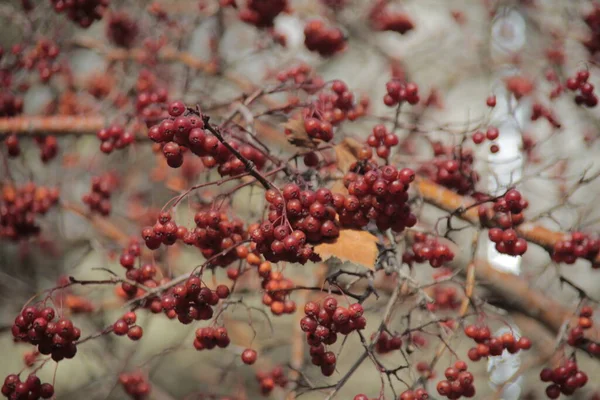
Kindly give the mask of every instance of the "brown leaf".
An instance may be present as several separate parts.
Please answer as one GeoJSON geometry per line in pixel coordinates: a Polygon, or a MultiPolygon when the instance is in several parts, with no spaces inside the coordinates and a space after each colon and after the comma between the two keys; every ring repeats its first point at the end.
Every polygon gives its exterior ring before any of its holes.
{"type": "Polygon", "coordinates": [[[297,147],[308,148],[315,149],[321,141],[317,139],[311,138],[306,131],[304,127],[304,120],[301,118],[290,118],[284,125],[287,141],[297,147]]]}
{"type": "Polygon", "coordinates": [[[359,152],[365,145],[355,139],[350,137],[346,137],[342,142],[335,146],[335,150],[337,162],[338,167],[344,172],[346,172],[352,164],[358,160],[358,156],[359,152]]]}
{"type": "Polygon", "coordinates": [[[338,238],[331,242],[325,242],[314,247],[315,253],[319,254],[324,261],[332,257],[334,257],[344,262],[346,261],[361,265],[373,271],[374,269],[378,253],[377,244],[377,238],[372,234],[366,231],[362,231],[350,229],[342,229],[338,238]]]}

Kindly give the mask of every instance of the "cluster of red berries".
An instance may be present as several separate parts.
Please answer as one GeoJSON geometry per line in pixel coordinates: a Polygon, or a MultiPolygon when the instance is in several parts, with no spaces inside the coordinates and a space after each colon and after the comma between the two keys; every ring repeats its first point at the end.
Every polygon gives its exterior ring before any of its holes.
{"type": "Polygon", "coordinates": [[[545,118],[553,127],[557,129],[561,127],[561,123],[557,119],[553,112],[539,103],[534,103],[532,106],[531,120],[534,121],[538,120],[541,117],[545,118]]]}
{"type": "Polygon", "coordinates": [[[37,187],[34,183],[27,183],[19,187],[5,185],[2,189],[2,195],[0,199],[0,237],[10,239],[15,241],[38,235],[40,231],[40,227],[36,223],[36,215],[44,215],[50,208],[58,203],[59,193],[56,188],[37,187]]]}
{"type": "MultiPolygon", "coordinates": [[[[501,229],[506,229],[518,226],[524,222],[524,217],[523,212],[529,205],[528,201],[522,196],[520,192],[514,189],[511,189],[495,201],[492,208],[494,221],[501,229]]],[[[489,209],[484,204],[478,209],[480,220],[483,224],[489,224],[489,209]]]]}
{"type": "Polygon", "coordinates": [[[321,56],[326,57],[331,56],[345,49],[346,47],[346,40],[343,33],[339,28],[333,27],[327,27],[322,20],[310,20],[305,26],[304,30],[305,40],[304,42],[307,49],[311,51],[318,52],[321,56]]]}
{"type": "Polygon", "coordinates": [[[143,329],[139,326],[135,324],[137,318],[135,312],[127,312],[119,319],[114,323],[112,329],[114,333],[118,336],[122,336],[127,335],[131,340],[136,341],[140,339],[143,335],[143,329]]]}
{"type": "Polygon", "coordinates": [[[366,324],[366,320],[363,316],[363,307],[358,303],[351,304],[348,308],[341,307],[335,298],[328,297],[323,300],[322,308],[317,302],[307,302],[304,307],[305,317],[301,318],[300,325],[301,329],[306,333],[307,342],[310,346],[310,352],[313,364],[321,367],[321,371],[323,375],[328,376],[332,375],[335,370],[336,360],[335,354],[330,351],[325,351],[325,345],[331,345],[337,341],[337,333],[347,335],[356,330],[361,330],[365,328],[366,324]]]}
{"type": "Polygon", "coordinates": [[[276,366],[269,372],[258,371],[256,375],[256,379],[258,380],[261,392],[265,396],[272,392],[276,385],[284,389],[288,382],[288,378],[285,376],[283,368],[279,366],[276,366]]]}
{"type": "Polygon", "coordinates": [[[584,21],[590,30],[590,34],[582,41],[583,44],[589,52],[591,56],[596,56],[596,54],[600,49],[600,4],[594,3],[591,11],[584,17],[584,21]]]}
{"type": "Polygon", "coordinates": [[[49,0],[54,9],[58,13],[65,13],[70,20],[78,24],[83,28],[88,28],[93,22],[102,18],[110,3],[110,0],[82,0],[76,1],[54,0],[49,0]]]}
{"type": "Polygon", "coordinates": [[[48,307],[42,309],[32,306],[28,306],[16,317],[12,329],[13,338],[17,341],[29,343],[38,347],[38,351],[44,355],[51,355],[52,359],[57,362],[65,358],[70,359],[74,357],[77,351],[76,342],[80,337],[81,333],[80,329],[74,326],[71,320],[65,318],[61,318],[55,321],[55,309],[48,307]]]}
{"type": "MultiPolygon", "coordinates": [[[[141,249],[139,244],[136,240],[132,240],[127,248],[123,250],[119,260],[121,265],[126,269],[126,278],[133,282],[139,283],[151,288],[155,287],[159,284],[154,279],[157,273],[156,265],[146,264],[136,267],[135,268],[136,260],[141,255],[141,249]]],[[[121,285],[121,292],[124,297],[129,299],[143,295],[143,289],[129,282],[123,282],[121,285]]],[[[158,307],[157,313],[161,311],[160,307],[158,307]]]]}
{"type": "Polygon", "coordinates": [[[142,70],[137,79],[136,88],[139,92],[136,98],[136,110],[145,122],[148,129],[169,115],[165,109],[165,104],[168,100],[168,91],[158,83],[156,75],[147,70],[142,70]]]}
{"type": "Polygon", "coordinates": [[[455,287],[446,285],[434,285],[432,298],[435,302],[427,304],[427,309],[434,312],[440,310],[455,310],[460,306],[461,302],[457,295],[457,291],[455,287]]]}
{"type": "Polygon", "coordinates": [[[190,276],[185,282],[174,287],[162,296],[160,302],[163,309],[169,318],[177,317],[182,324],[188,324],[194,321],[205,320],[211,319],[213,315],[213,306],[217,305],[220,299],[224,299],[228,297],[230,293],[229,288],[224,285],[220,285],[213,291],[206,287],[202,287],[202,281],[196,276],[190,276]]]}
{"type": "Polygon", "coordinates": [[[600,252],[600,240],[584,232],[574,232],[569,235],[569,237],[559,241],[554,244],[552,255],[552,260],[556,262],[563,262],[569,264],[574,264],[578,257],[590,260],[594,260],[600,252]]]}
{"type": "Polygon", "coordinates": [[[526,337],[521,337],[517,339],[512,333],[508,332],[496,337],[492,337],[490,330],[487,326],[468,325],[464,329],[466,336],[474,340],[478,345],[468,350],[468,357],[473,361],[478,361],[482,358],[486,358],[490,356],[500,356],[505,349],[512,354],[516,353],[520,350],[526,350],[530,349],[532,344],[530,339],[526,337]]]}
{"type": "MultiPolygon", "coordinates": [[[[590,329],[593,325],[593,309],[589,306],[583,306],[579,313],[579,317],[577,326],[573,327],[569,330],[568,335],[567,341],[569,345],[574,346],[580,346],[584,345],[587,341],[584,337],[584,331],[590,329]]],[[[587,348],[589,352],[595,355],[600,354],[600,346],[596,343],[590,341],[587,348]]]]}
{"type": "MultiPolygon", "coordinates": [[[[381,332],[375,344],[375,351],[379,354],[384,354],[388,353],[392,351],[401,349],[403,342],[401,337],[397,335],[391,336],[386,332],[381,332]]],[[[374,332],[373,337],[377,334],[374,332]]]]}
{"type": "Polygon", "coordinates": [[[389,132],[386,127],[382,124],[378,124],[373,127],[372,134],[368,136],[366,142],[369,147],[375,149],[376,153],[380,158],[384,159],[388,159],[390,155],[390,149],[398,144],[399,140],[396,134],[389,132]]]}
{"type": "Polygon", "coordinates": [[[291,314],[296,311],[296,303],[289,298],[290,292],[295,286],[292,280],[285,278],[281,272],[272,270],[270,262],[265,261],[259,265],[258,270],[259,275],[263,278],[261,285],[265,292],[263,295],[262,300],[263,304],[270,307],[271,311],[274,315],[291,314]]]}
{"type": "Polygon", "coordinates": [[[475,396],[474,378],[473,374],[467,371],[468,365],[463,361],[460,360],[455,362],[454,367],[450,367],[445,370],[445,376],[447,380],[440,381],[437,385],[437,390],[439,394],[450,399],[458,399],[461,397],[471,398],[475,396]]]}
{"type": "Polygon", "coordinates": [[[575,98],[575,103],[578,105],[584,105],[588,107],[595,107],[598,103],[598,98],[594,92],[594,88],[593,84],[589,83],[588,80],[590,75],[588,70],[581,70],[577,72],[575,77],[568,78],[565,84],[568,89],[572,91],[579,91],[575,98]]]}
{"type": "Polygon", "coordinates": [[[301,63],[301,64],[291,67],[287,70],[279,71],[276,76],[277,80],[281,82],[293,81],[296,84],[301,85],[304,90],[310,93],[319,89],[325,84],[323,78],[315,74],[313,68],[309,65],[305,63],[301,63]]]}
{"type": "Polygon", "coordinates": [[[5,379],[1,391],[5,398],[12,400],[29,400],[48,399],[54,396],[54,388],[52,384],[48,383],[41,383],[41,380],[34,374],[30,374],[25,381],[21,381],[19,375],[15,374],[10,374],[5,379]]]}
{"type": "Polygon", "coordinates": [[[438,268],[444,265],[444,263],[452,261],[454,257],[454,254],[446,244],[441,243],[433,236],[420,232],[416,232],[414,236],[414,241],[412,245],[412,252],[406,252],[403,256],[403,261],[409,265],[412,265],[412,262],[422,263],[426,261],[434,268],[438,268]]]}
{"type": "Polygon", "coordinates": [[[330,142],[333,138],[333,127],[331,123],[325,120],[319,118],[313,117],[309,117],[304,119],[304,128],[308,135],[312,138],[321,140],[325,142],[330,142]]]}
{"type": "Polygon", "coordinates": [[[275,18],[282,12],[287,11],[289,7],[288,0],[246,0],[246,6],[238,12],[240,20],[253,25],[259,28],[273,27],[275,18]]]}
{"type": "MultiPolygon", "coordinates": [[[[414,29],[414,22],[406,13],[398,11],[393,11],[380,6],[375,6],[369,16],[374,30],[381,31],[391,31],[404,34],[414,29]]],[[[385,2],[379,2],[379,4],[385,5],[385,2]]]]}
{"type": "Polygon", "coordinates": [[[194,348],[199,351],[206,350],[204,349],[210,350],[216,347],[222,348],[226,348],[230,343],[230,339],[228,335],[227,329],[224,327],[213,328],[211,327],[205,327],[199,328],[195,331],[195,338],[193,344],[194,348]]]}
{"type": "MultiPolygon", "coordinates": [[[[197,156],[202,157],[202,161],[205,167],[212,168],[218,165],[218,170],[221,176],[232,176],[244,172],[246,168],[243,162],[239,159],[214,135],[204,130],[204,122],[197,115],[184,115],[187,107],[180,101],[171,102],[168,108],[170,117],[163,120],[149,129],[148,135],[151,140],[162,144],[162,151],[170,167],[179,168],[183,163],[183,153],[188,149],[197,156]]],[[[253,146],[245,144],[241,144],[237,141],[232,140],[227,143],[245,158],[253,163],[257,169],[262,169],[266,161],[265,155],[253,146]]]]}
{"type": "Polygon", "coordinates": [[[526,252],[528,247],[527,242],[525,239],[518,237],[517,232],[511,228],[504,230],[497,228],[491,228],[488,232],[488,236],[491,241],[495,243],[495,248],[500,253],[515,256],[521,256],[526,252]]]}
{"type": "Polygon", "coordinates": [[[106,31],[106,35],[110,42],[120,47],[131,48],[135,42],[136,39],[139,32],[139,28],[136,21],[126,13],[122,12],[115,12],[110,14],[107,22],[106,31]]]}
{"type": "Polygon", "coordinates": [[[569,359],[561,365],[553,369],[549,368],[544,368],[540,373],[540,378],[542,382],[552,382],[546,389],[546,396],[551,399],[556,399],[560,397],[561,393],[568,396],[573,394],[578,389],[582,387],[587,383],[588,378],[584,371],[579,370],[576,361],[572,359],[569,359]]]}
{"type": "Polygon", "coordinates": [[[36,136],[34,140],[40,149],[40,158],[42,162],[46,163],[50,161],[57,156],[58,149],[58,145],[56,137],[51,135],[47,135],[45,136],[36,136]]]}
{"type": "MultiPolygon", "coordinates": [[[[474,144],[478,145],[482,143],[486,140],[492,141],[496,140],[499,136],[499,130],[495,126],[491,126],[486,129],[485,135],[482,131],[476,131],[472,136],[472,140],[474,144]]],[[[490,147],[490,151],[493,153],[497,153],[499,150],[499,146],[496,144],[492,144],[490,147]]]]}
{"type": "MultiPolygon", "coordinates": [[[[61,51],[55,42],[46,39],[42,39],[37,42],[35,46],[26,52],[24,50],[22,46],[18,46],[19,54],[12,53],[18,56],[18,63],[24,68],[28,70],[37,69],[39,74],[40,80],[44,83],[48,82],[53,75],[54,74],[60,71],[60,64],[54,62],[61,51]]],[[[17,50],[14,46],[13,50],[17,50]]]]}
{"type": "Polygon", "coordinates": [[[107,128],[103,128],[97,132],[97,138],[101,141],[100,150],[106,154],[110,154],[115,149],[121,149],[125,148],[134,142],[135,138],[133,133],[125,129],[122,125],[117,124],[113,124],[107,128]]]}
{"type": "Polygon", "coordinates": [[[130,373],[123,373],[119,374],[119,381],[126,393],[134,400],[143,400],[147,398],[151,391],[151,386],[145,377],[141,372],[134,372],[130,373]]]}
{"type": "Polygon", "coordinates": [[[364,115],[369,105],[369,98],[366,96],[362,96],[357,100],[352,92],[350,92],[346,84],[340,80],[334,80],[331,84],[331,90],[321,90],[316,99],[311,103],[310,107],[304,108],[303,113],[304,119],[313,117],[329,122],[333,125],[337,125],[346,119],[353,121],[364,115]]]}
{"type": "Polygon", "coordinates": [[[91,192],[83,195],[82,199],[83,203],[89,207],[91,212],[97,212],[104,216],[108,216],[111,211],[111,206],[110,197],[112,193],[116,188],[118,184],[118,180],[116,175],[112,173],[104,173],[106,174],[92,177],[91,182],[91,192]]]}
{"type": "Polygon", "coordinates": [[[407,168],[398,170],[394,165],[379,166],[374,163],[369,162],[364,164],[355,163],[344,177],[343,182],[348,191],[348,195],[337,194],[333,196],[333,203],[339,215],[339,221],[342,226],[364,228],[370,221],[374,221],[380,230],[384,231],[390,228],[395,232],[401,232],[407,227],[413,227],[416,223],[416,217],[411,211],[408,201],[408,192],[409,185],[415,178],[414,170],[407,168]]]}
{"type": "Polygon", "coordinates": [[[298,185],[289,183],[281,191],[270,189],[265,192],[265,198],[269,204],[268,220],[263,222],[259,226],[253,225],[249,230],[251,238],[256,247],[256,251],[270,261],[274,262],[283,261],[305,263],[309,260],[318,260],[318,256],[314,253],[311,244],[316,244],[328,239],[333,239],[339,236],[339,226],[335,220],[336,214],[333,204],[333,195],[329,189],[321,188],[316,191],[308,190],[300,190],[298,185]]]}
{"type": "Polygon", "coordinates": [[[147,247],[152,250],[158,249],[162,243],[168,246],[175,244],[178,239],[183,240],[187,243],[191,244],[195,243],[195,237],[189,238],[190,234],[187,228],[178,226],[172,218],[169,212],[161,212],[158,217],[157,222],[152,227],[148,226],[142,229],[141,235],[147,247]]]}
{"type": "Polygon", "coordinates": [[[0,94],[0,117],[12,117],[21,114],[23,111],[23,101],[22,97],[14,95],[7,90],[3,90],[0,94]]]}
{"type": "MultiPolygon", "coordinates": [[[[195,214],[194,219],[197,228],[188,235],[184,235],[184,241],[191,240],[189,236],[192,235],[195,240],[195,244],[201,251],[204,257],[208,259],[230,248],[237,246],[247,237],[242,220],[236,218],[230,220],[226,213],[223,213],[216,210],[200,211],[195,214]]],[[[217,266],[224,267],[230,264],[238,258],[237,253],[232,251],[224,254],[220,255],[211,261],[211,266],[217,266]]]]}
{"type": "Polygon", "coordinates": [[[394,79],[386,83],[386,94],[383,99],[384,104],[390,107],[396,106],[400,103],[407,102],[412,105],[417,104],[420,100],[418,91],[419,89],[418,85],[414,83],[408,83],[394,79]]]}
{"type": "Polygon", "coordinates": [[[444,146],[438,142],[433,143],[434,158],[420,167],[419,173],[426,176],[431,180],[460,194],[469,194],[473,192],[476,184],[480,179],[479,175],[474,169],[474,160],[473,151],[465,147],[460,147],[444,146]]]}

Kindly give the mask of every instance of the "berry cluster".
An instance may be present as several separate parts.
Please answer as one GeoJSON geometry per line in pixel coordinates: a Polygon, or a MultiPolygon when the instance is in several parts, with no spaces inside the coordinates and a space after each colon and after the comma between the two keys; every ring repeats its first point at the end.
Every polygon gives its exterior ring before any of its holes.
{"type": "Polygon", "coordinates": [[[382,31],[391,31],[404,34],[414,29],[414,21],[406,14],[407,13],[382,9],[375,13],[371,12],[370,16],[372,25],[375,30],[382,31]]]}
{"type": "MultiPolygon", "coordinates": [[[[0,94],[0,117],[11,117],[23,113],[23,99],[11,93],[7,90],[3,90],[0,94]]],[[[15,157],[19,156],[21,152],[18,138],[16,134],[10,134],[5,138],[5,142],[9,157],[15,157]]],[[[0,46],[0,56],[2,51],[0,46]]],[[[0,71],[0,77],[2,76],[0,71]]]]}
{"type": "MultiPolygon", "coordinates": [[[[136,260],[141,255],[141,249],[139,244],[136,240],[132,240],[127,248],[123,250],[119,260],[121,265],[126,269],[126,278],[133,282],[142,284],[147,287],[152,288],[157,286],[158,282],[154,279],[157,273],[156,265],[146,264],[136,267],[135,268],[136,260]]],[[[123,282],[120,287],[120,294],[125,298],[129,299],[140,296],[144,293],[143,289],[132,283],[127,282],[123,282]]],[[[160,307],[156,308],[152,311],[157,313],[161,311],[160,307]]]]}
{"type": "Polygon", "coordinates": [[[274,21],[279,14],[288,10],[288,0],[246,0],[246,7],[240,10],[239,15],[240,20],[253,25],[259,28],[273,27],[274,21]]]}
{"type": "Polygon", "coordinates": [[[450,399],[458,399],[461,397],[471,398],[475,396],[474,378],[473,374],[467,371],[467,364],[463,361],[455,361],[454,367],[450,367],[445,370],[445,376],[447,380],[440,381],[437,385],[437,390],[439,394],[450,399]]]}
{"type": "Polygon", "coordinates": [[[70,359],[74,357],[77,351],[76,342],[80,337],[81,333],[80,329],[74,326],[71,320],[65,318],[61,318],[55,321],[55,310],[50,307],[40,309],[36,307],[30,306],[24,309],[15,319],[12,329],[12,334],[16,341],[26,342],[39,347],[38,350],[42,355],[51,355],[52,359],[58,362],[64,358],[70,359]]]}
{"type": "Polygon", "coordinates": [[[70,20],[78,24],[83,28],[88,28],[93,22],[102,18],[110,3],[110,0],[81,0],[75,1],[53,0],[49,0],[54,9],[58,13],[65,13],[70,20]]]}
{"type": "MultiPolygon", "coordinates": [[[[580,346],[585,345],[587,341],[584,337],[584,331],[590,329],[593,325],[593,309],[589,306],[583,306],[579,313],[579,317],[577,326],[571,328],[568,332],[568,336],[567,341],[570,346],[580,346]]],[[[589,352],[595,355],[600,354],[600,347],[597,343],[589,341],[587,348],[589,352]]]]}
{"type": "Polygon", "coordinates": [[[362,306],[358,303],[351,304],[347,309],[338,305],[337,300],[332,297],[328,297],[323,300],[322,308],[317,302],[307,302],[304,308],[305,316],[301,319],[300,324],[301,329],[306,333],[307,342],[310,346],[310,352],[313,364],[321,367],[321,371],[323,375],[328,376],[332,375],[335,370],[336,360],[335,354],[330,351],[325,351],[325,345],[331,345],[337,341],[337,333],[347,335],[356,330],[361,330],[365,328],[366,324],[366,319],[362,316],[364,311],[362,306]]]}
{"type": "Polygon", "coordinates": [[[407,102],[412,105],[417,104],[420,100],[418,91],[419,89],[418,85],[414,83],[408,83],[394,79],[386,83],[386,94],[383,99],[384,104],[390,107],[392,107],[404,102],[407,102]]]}
{"type": "Polygon", "coordinates": [[[331,123],[325,120],[320,119],[315,117],[308,117],[304,119],[304,128],[307,134],[312,138],[321,140],[325,142],[330,142],[333,138],[333,127],[331,123]]]}
{"type": "Polygon", "coordinates": [[[366,142],[369,147],[375,149],[376,153],[380,158],[384,159],[388,159],[390,155],[390,149],[398,144],[399,140],[396,134],[389,132],[386,127],[382,124],[378,124],[373,127],[372,134],[368,136],[366,142]]]}
{"type": "Polygon", "coordinates": [[[271,393],[275,386],[278,386],[282,388],[285,388],[288,382],[288,379],[285,375],[282,367],[276,365],[271,371],[267,372],[259,371],[256,375],[262,394],[266,396],[271,393]]]}
{"type": "Polygon", "coordinates": [[[13,54],[17,57],[17,61],[20,66],[27,70],[37,69],[42,83],[47,83],[54,74],[60,71],[60,64],[54,62],[60,52],[59,47],[52,41],[46,39],[42,39],[37,42],[35,46],[25,52],[24,46],[13,47],[13,54]]]}
{"type": "Polygon", "coordinates": [[[6,185],[2,189],[2,195],[0,199],[0,237],[10,239],[15,241],[38,235],[40,231],[40,227],[36,223],[35,219],[36,215],[44,215],[50,208],[58,203],[59,193],[56,188],[39,187],[32,183],[27,183],[22,186],[18,187],[6,185]]]}
{"type": "Polygon", "coordinates": [[[205,320],[211,319],[213,315],[213,311],[212,307],[218,304],[219,300],[229,296],[229,289],[223,285],[219,285],[214,292],[207,287],[202,287],[202,281],[196,276],[190,276],[185,282],[174,287],[162,296],[160,302],[163,309],[169,318],[177,317],[182,324],[189,324],[194,321],[205,320]]]}
{"type": "Polygon", "coordinates": [[[588,379],[587,375],[582,371],[578,369],[578,366],[575,360],[569,359],[561,365],[553,369],[549,368],[544,368],[540,373],[540,378],[542,382],[552,382],[546,389],[546,394],[548,398],[553,399],[559,398],[561,393],[568,396],[573,394],[577,389],[583,387],[587,383],[588,379]]]}
{"type": "Polygon", "coordinates": [[[461,302],[457,295],[457,291],[455,287],[446,285],[438,285],[440,284],[434,286],[432,295],[434,302],[427,304],[427,309],[434,312],[440,310],[454,310],[459,307],[461,302]]]}
{"type": "Polygon", "coordinates": [[[472,150],[465,147],[461,147],[443,146],[440,142],[433,143],[434,158],[420,167],[419,173],[427,177],[431,180],[450,189],[455,191],[460,194],[471,194],[475,189],[475,185],[480,179],[479,175],[474,168],[474,159],[472,150]]]}
{"type": "Polygon", "coordinates": [[[590,30],[590,34],[581,42],[586,48],[589,52],[591,56],[596,56],[596,54],[600,49],[600,4],[594,3],[591,11],[584,17],[584,21],[590,30]]]}
{"type": "Polygon", "coordinates": [[[156,223],[152,227],[148,226],[142,229],[141,235],[147,247],[152,250],[158,249],[162,243],[168,246],[175,244],[178,239],[183,240],[187,243],[194,244],[197,239],[190,233],[185,227],[181,227],[171,220],[171,215],[166,212],[161,212],[156,223]]]}
{"type": "Polygon", "coordinates": [[[495,243],[495,248],[500,253],[515,256],[522,256],[527,250],[528,246],[526,240],[518,237],[517,232],[511,228],[504,230],[497,228],[491,228],[488,232],[488,236],[491,241],[495,243]]]}
{"type": "Polygon", "coordinates": [[[426,261],[434,268],[439,268],[445,263],[453,260],[454,254],[446,244],[441,243],[433,236],[428,235],[421,232],[416,232],[414,236],[414,241],[412,247],[412,252],[406,252],[403,256],[403,261],[411,266],[413,262],[422,263],[426,261]]]}
{"type": "Polygon", "coordinates": [[[138,92],[136,99],[136,110],[145,122],[148,128],[159,122],[168,115],[165,109],[165,104],[168,100],[168,90],[160,84],[157,77],[151,72],[147,70],[141,70],[136,83],[136,88],[138,92]]]}
{"type": "MultiPolygon", "coordinates": [[[[183,153],[188,149],[197,156],[202,157],[202,161],[205,167],[212,168],[218,165],[218,171],[221,176],[233,176],[244,172],[246,168],[243,162],[239,159],[214,135],[204,130],[204,123],[197,115],[184,115],[186,108],[182,102],[176,101],[169,104],[168,110],[170,117],[163,120],[158,124],[151,127],[148,134],[151,140],[162,144],[162,151],[170,167],[179,168],[183,163],[183,153]]],[[[253,146],[241,143],[235,140],[231,140],[227,143],[245,158],[253,163],[257,169],[262,169],[266,161],[265,155],[253,146]]]]}
{"type": "MultiPolygon", "coordinates": [[[[386,332],[381,332],[376,342],[375,347],[375,351],[379,354],[385,354],[395,350],[399,350],[402,346],[403,342],[401,336],[395,335],[390,337],[386,332]]],[[[372,335],[375,336],[375,333],[372,335]]]]}
{"type": "Polygon", "coordinates": [[[39,146],[40,150],[40,158],[42,162],[46,163],[50,161],[57,156],[58,149],[58,145],[56,137],[51,135],[44,136],[35,136],[35,143],[39,146]]]}
{"type": "Polygon", "coordinates": [[[284,261],[305,263],[309,260],[318,260],[318,256],[314,254],[312,244],[320,243],[324,240],[335,238],[339,236],[339,227],[335,220],[336,214],[333,204],[333,196],[330,190],[321,187],[315,192],[311,190],[301,190],[297,184],[286,184],[281,191],[270,189],[265,192],[265,197],[269,205],[268,221],[264,221],[258,226],[252,226],[249,231],[253,242],[256,246],[256,250],[268,260],[273,262],[284,261]]]}
{"type": "Polygon", "coordinates": [[[135,42],[136,39],[139,32],[139,28],[137,22],[126,13],[122,12],[114,12],[116,13],[111,13],[108,19],[106,29],[106,35],[110,42],[120,47],[131,48],[135,42]]]}
{"type": "Polygon", "coordinates": [[[83,195],[82,200],[89,208],[91,212],[97,212],[104,216],[108,216],[111,211],[111,206],[110,197],[112,193],[117,187],[118,183],[117,176],[112,173],[104,173],[106,174],[92,177],[91,184],[91,192],[83,195]]]}
{"type": "Polygon", "coordinates": [[[123,149],[133,143],[135,138],[133,133],[127,130],[122,126],[118,124],[112,124],[110,127],[101,129],[97,133],[97,138],[101,141],[100,150],[106,154],[110,154],[115,149],[123,149]]]}
{"type": "Polygon", "coordinates": [[[304,42],[307,49],[311,51],[318,52],[321,56],[326,57],[331,56],[338,52],[343,51],[346,47],[346,40],[343,33],[339,28],[331,27],[327,27],[323,21],[319,20],[310,20],[305,26],[304,30],[305,40],[304,42]]]}
{"type": "Polygon", "coordinates": [[[323,78],[315,74],[313,68],[309,65],[305,63],[300,64],[283,71],[279,71],[276,76],[277,80],[283,83],[284,82],[292,81],[296,84],[301,85],[302,89],[310,93],[319,89],[325,84],[323,78]]]}
{"type": "Polygon", "coordinates": [[[265,291],[262,298],[263,304],[270,307],[271,311],[274,315],[291,314],[296,311],[296,303],[289,298],[290,292],[294,285],[293,281],[284,277],[282,273],[278,271],[272,271],[270,262],[264,261],[259,265],[258,270],[259,275],[263,278],[261,286],[265,291]]]}
{"type": "Polygon", "coordinates": [[[130,373],[123,373],[119,374],[119,381],[126,393],[134,400],[143,400],[147,398],[151,391],[151,386],[147,380],[141,372],[134,372],[130,373]]]}
{"type": "Polygon", "coordinates": [[[600,252],[600,240],[588,234],[581,232],[573,232],[566,238],[555,243],[552,254],[552,260],[556,262],[563,262],[569,264],[574,264],[578,257],[590,260],[594,260],[600,252]]]}
{"type": "Polygon", "coordinates": [[[222,348],[226,348],[230,343],[230,339],[227,331],[225,327],[211,328],[213,327],[204,327],[202,328],[198,328],[195,332],[195,338],[193,344],[194,348],[199,351],[206,350],[204,349],[210,350],[216,347],[222,348]]]}
{"type": "MultiPolygon", "coordinates": [[[[486,129],[485,135],[482,131],[476,131],[472,136],[472,140],[474,144],[478,145],[482,143],[486,140],[492,141],[496,140],[499,136],[499,130],[495,126],[491,126],[486,129]]],[[[496,144],[492,144],[490,147],[490,152],[495,153],[499,151],[499,146],[496,144]]]]}
{"type": "Polygon", "coordinates": [[[512,333],[508,332],[496,337],[492,337],[490,330],[487,326],[468,325],[464,329],[466,336],[474,340],[478,345],[468,350],[468,357],[473,361],[478,361],[482,358],[486,358],[490,356],[498,356],[502,354],[505,349],[512,354],[516,353],[520,350],[526,350],[530,349],[532,344],[530,339],[525,337],[516,338],[512,333]]]}
{"type": "Polygon", "coordinates": [[[328,121],[335,126],[347,118],[352,121],[364,115],[369,104],[369,98],[363,95],[356,101],[354,94],[348,90],[347,84],[340,80],[334,80],[331,84],[331,90],[322,90],[315,101],[311,103],[311,106],[304,109],[303,115],[305,119],[311,117],[316,117],[324,121],[328,121]]]}
{"type": "Polygon", "coordinates": [[[139,326],[135,324],[137,318],[135,312],[127,312],[119,319],[113,324],[113,332],[118,336],[122,336],[127,335],[131,340],[136,341],[140,339],[143,335],[143,329],[139,326]]]}
{"type": "Polygon", "coordinates": [[[408,201],[408,192],[409,185],[415,178],[414,170],[407,168],[398,170],[394,165],[378,166],[374,163],[368,163],[360,164],[356,163],[344,177],[343,182],[348,191],[348,195],[337,194],[333,196],[333,203],[339,215],[339,221],[342,226],[364,228],[370,221],[374,221],[380,230],[384,231],[390,228],[395,232],[401,232],[407,227],[413,227],[416,223],[416,217],[411,211],[408,201]]]}
{"type": "Polygon", "coordinates": [[[541,117],[545,118],[551,125],[557,129],[561,127],[561,123],[556,119],[556,117],[552,111],[539,103],[533,103],[532,109],[531,120],[534,121],[538,120],[541,117]]]}
{"type": "Polygon", "coordinates": [[[34,374],[30,374],[25,381],[22,382],[18,374],[10,374],[5,379],[1,391],[5,398],[12,400],[29,400],[48,399],[54,396],[54,388],[52,384],[48,383],[41,383],[40,379],[34,374]]]}
{"type": "MultiPolygon", "coordinates": [[[[204,257],[208,259],[223,251],[236,246],[246,238],[246,234],[243,223],[240,219],[235,219],[229,220],[227,214],[214,210],[208,211],[200,211],[195,214],[194,219],[196,225],[196,229],[183,237],[186,243],[192,241],[201,251],[204,257]]],[[[224,254],[220,255],[211,261],[211,266],[217,266],[224,267],[230,264],[238,258],[237,253],[232,251],[224,254]]]]}
{"type": "Polygon", "coordinates": [[[569,90],[574,91],[579,91],[575,98],[575,103],[578,105],[584,105],[588,107],[595,107],[598,103],[598,98],[594,92],[594,88],[593,84],[589,83],[588,80],[590,75],[588,70],[581,70],[577,72],[576,77],[571,77],[567,79],[565,85],[569,90]]]}

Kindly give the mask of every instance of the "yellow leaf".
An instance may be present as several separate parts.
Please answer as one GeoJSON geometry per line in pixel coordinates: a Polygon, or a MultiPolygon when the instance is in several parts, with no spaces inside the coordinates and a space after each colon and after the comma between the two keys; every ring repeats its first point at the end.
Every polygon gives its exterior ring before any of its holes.
{"type": "Polygon", "coordinates": [[[344,185],[343,180],[340,179],[340,180],[335,181],[335,182],[331,188],[331,192],[334,193],[345,195],[349,194],[348,193],[347,189],[344,185]]]}
{"type": "Polygon", "coordinates": [[[367,231],[363,231],[348,229],[342,229],[339,236],[333,241],[320,244],[314,247],[315,253],[319,254],[324,261],[332,257],[335,257],[343,262],[347,261],[356,264],[361,265],[373,271],[374,269],[378,253],[377,244],[377,238],[372,234],[367,231]]]}

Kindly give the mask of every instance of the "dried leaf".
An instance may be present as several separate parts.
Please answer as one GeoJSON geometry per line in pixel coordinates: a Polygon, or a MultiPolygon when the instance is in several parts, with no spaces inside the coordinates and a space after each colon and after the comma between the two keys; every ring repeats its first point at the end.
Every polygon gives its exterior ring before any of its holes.
{"type": "Polygon", "coordinates": [[[343,195],[347,195],[348,193],[347,189],[344,185],[343,180],[339,179],[341,180],[337,180],[330,189],[332,193],[342,194],[343,195]]]}
{"type": "Polygon", "coordinates": [[[377,238],[372,234],[367,231],[363,231],[348,229],[342,229],[338,238],[331,242],[326,242],[315,246],[315,253],[319,254],[324,261],[332,257],[334,257],[344,262],[346,261],[361,265],[373,271],[374,269],[378,253],[377,244],[377,238]]]}
{"type": "Polygon", "coordinates": [[[335,146],[335,150],[337,162],[338,167],[345,173],[353,163],[357,161],[359,152],[364,146],[362,143],[355,139],[350,137],[346,137],[342,142],[335,146]]]}
{"type": "Polygon", "coordinates": [[[308,148],[315,149],[321,141],[317,139],[311,138],[306,131],[304,127],[304,120],[301,118],[290,118],[284,125],[286,136],[288,142],[295,146],[303,148],[308,148]]]}

